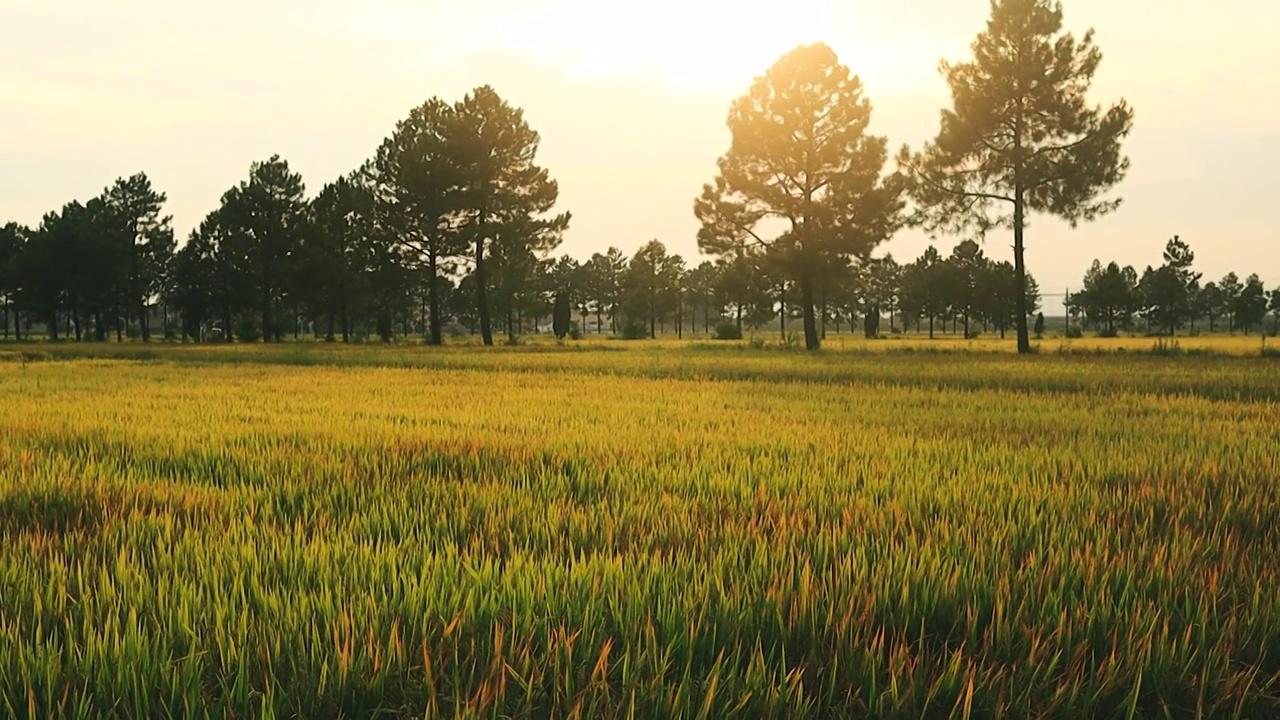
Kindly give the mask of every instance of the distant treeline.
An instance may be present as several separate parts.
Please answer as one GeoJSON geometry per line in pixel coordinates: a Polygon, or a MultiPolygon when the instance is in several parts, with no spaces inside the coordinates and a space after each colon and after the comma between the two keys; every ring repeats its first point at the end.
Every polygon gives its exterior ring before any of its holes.
{"type": "MultiPolygon", "coordinates": [[[[955,106],[944,111],[938,137],[916,151],[902,147],[891,170],[887,139],[866,133],[872,111],[859,80],[825,44],[802,46],[783,57],[729,108],[731,144],[693,204],[699,250],[714,259],[691,265],[655,239],[628,258],[615,247],[581,260],[552,256],[570,222],[569,213],[555,214],[559,186],[536,161],[540,138],[518,110],[485,85],[453,103],[434,98],[413,109],[360,167],[308,197],[302,178],[277,156],[252,165],[248,178],[222,195],[221,202],[179,246],[160,193],[143,173],[119,180],[88,202],[70,202],[32,228],[9,224],[0,229],[0,303],[4,336],[29,336],[38,327],[51,339],[104,340],[113,335],[208,341],[273,341],[304,333],[332,340],[419,334],[438,345],[449,333],[475,333],[492,345],[495,330],[512,338],[547,325],[559,336],[592,331],[640,338],[668,331],[740,336],[746,328],[796,321],[807,348],[816,349],[829,327],[873,334],[910,327],[933,334],[940,321],[971,335],[980,331],[1016,332],[1019,351],[1028,352],[1032,318],[1042,330],[1038,289],[1024,262],[1025,217],[1034,212],[1083,223],[1115,210],[1121,200],[1102,196],[1121,182],[1129,166],[1119,146],[1132,127],[1133,112],[1124,101],[1103,109],[1085,97],[1101,57],[1089,34],[1079,41],[1062,30],[1062,6],[1049,2],[998,2],[969,62],[942,64],[955,106]],[[908,264],[872,252],[908,225],[977,239],[1000,227],[1013,231],[1013,263],[992,261],[971,238],[945,256],[933,247],[908,264]],[[1034,66],[1035,83],[1021,79],[1034,66]]],[[[1162,265],[1139,276],[1130,268],[1096,265],[1067,305],[1077,333],[1084,323],[1108,334],[1135,327],[1172,333],[1203,320],[1246,331],[1259,327],[1269,309],[1280,315],[1280,293],[1267,293],[1256,277],[1200,285],[1189,248],[1175,239],[1162,265]]]]}
{"type": "Polygon", "coordinates": [[[1256,273],[1243,280],[1234,272],[1228,273],[1221,281],[1202,283],[1203,275],[1193,270],[1195,255],[1187,243],[1176,237],[1168,242],[1163,255],[1163,264],[1157,267],[1147,266],[1141,277],[1131,265],[1122,268],[1114,261],[1105,266],[1096,259],[1085,276],[1083,290],[1068,296],[1066,303],[1069,317],[1077,331],[1087,327],[1106,337],[1141,327],[1149,332],[1172,335],[1183,329],[1250,333],[1264,330],[1268,314],[1272,315],[1272,334],[1280,330],[1280,286],[1268,291],[1256,273]]]}

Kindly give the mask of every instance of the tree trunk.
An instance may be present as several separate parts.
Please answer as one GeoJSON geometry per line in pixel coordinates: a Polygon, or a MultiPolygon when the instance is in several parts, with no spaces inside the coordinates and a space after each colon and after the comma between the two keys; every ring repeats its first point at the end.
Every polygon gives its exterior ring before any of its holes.
{"type": "Polygon", "coordinates": [[[149,322],[149,314],[147,304],[145,299],[140,302],[139,317],[139,327],[141,336],[144,342],[150,342],[151,336],[149,322]]]}
{"type": "Polygon", "coordinates": [[[935,339],[935,332],[934,328],[935,320],[935,316],[931,313],[929,316],[929,339],[931,340],[935,339]]]}
{"type": "Polygon", "coordinates": [[[376,325],[378,333],[380,338],[383,343],[390,343],[392,338],[392,326],[393,322],[389,309],[383,307],[378,309],[376,325]]]}
{"type": "Polygon", "coordinates": [[[597,335],[603,334],[603,318],[602,309],[597,305],[596,315],[597,323],[597,335]]]}
{"type": "Polygon", "coordinates": [[[261,329],[262,342],[267,343],[271,341],[271,270],[270,253],[265,253],[262,282],[262,291],[260,299],[261,329]]]}
{"type": "Polygon", "coordinates": [[[801,278],[801,300],[804,326],[806,350],[813,351],[820,349],[821,342],[818,333],[814,304],[814,293],[812,279],[807,276],[801,278]]]}
{"type": "Polygon", "coordinates": [[[83,326],[82,315],[79,298],[73,299],[73,305],[71,313],[73,318],[76,343],[83,341],[83,326]]]}
{"type": "Polygon", "coordinates": [[[439,294],[438,259],[437,254],[433,249],[429,254],[428,260],[430,273],[428,291],[429,296],[430,316],[429,320],[430,328],[430,344],[438,346],[443,344],[441,301],[439,294]]]}
{"type": "Polygon", "coordinates": [[[785,338],[786,330],[786,298],[785,287],[780,290],[779,297],[779,309],[780,329],[781,333],[785,338]]]}
{"type": "MultiPolygon", "coordinates": [[[[493,346],[493,342],[491,322],[488,301],[486,271],[484,253],[484,246],[485,240],[483,236],[476,239],[475,251],[477,296],[477,309],[484,346],[493,346]]],[[[482,216],[481,223],[484,221],[482,216]]]]}
{"type": "Polygon", "coordinates": [[[657,325],[656,314],[656,300],[653,292],[651,290],[649,299],[650,331],[651,339],[656,339],[656,329],[657,325]]]}
{"type": "Polygon", "coordinates": [[[1019,186],[1015,194],[1014,213],[1014,248],[1015,270],[1015,304],[1017,336],[1018,354],[1029,354],[1031,350],[1027,317],[1025,260],[1024,255],[1024,199],[1022,190],[1019,186]]]}

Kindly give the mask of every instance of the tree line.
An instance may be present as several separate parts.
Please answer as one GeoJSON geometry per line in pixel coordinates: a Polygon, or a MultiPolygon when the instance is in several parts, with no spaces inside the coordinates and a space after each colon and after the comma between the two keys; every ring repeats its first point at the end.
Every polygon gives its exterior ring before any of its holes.
{"type": "Polygon", "coordinates": [[[626,259],[615,247],[584,260],[553,258],[572,217],[556,210],[558,184],[536,161],[540,138],[517,109],[486,85],[453,104],[435,97],[410,112],[362,165],[308,197],[302,178],[278,155],[256,163],[180,246],[163,208],[166,199],[143,174],[120,180],[86,203],[73,202],[45,216],[35,229],[9,224],[0,231],[0,296],[6,333],[42,325],[50,336],[96,340],[133,334],[201,340],[277,340],[306,331],[331,340],[418,333],[438,345],[448,330],[475,332],[490,346],[496,329],[514,337],[550,314],[557,333],[591,328],[633,336],[720,326],[723,334],[772,319],[797,321],[808,349],[818,348],[829,325],[860,323],[872,335],[882,320],[934,330],[938,320],[1016,332],[1020,351],[1029,351],[1029,324],[1039,296],[1025,262],[1025,230],[1033,212],[1085,223],[1116,209],[1120,200],[1104,197],[1128,172],[1119,144],[1132,128],[1133,112],[1123,101],[1104,109],[1085,98],[1101,56],[1089,33],[1079,40],[1063,30],[1061,3],[1050,0],[995,0],[987,27],[972,44],[973,60],[941,66],[953,96],[935,139],[914,151],[904,146],[891,164],[887,138],[868,133],[872,107],[859,78],[823,43],[798,47],[757,78],[727,114],[732,142],[693,204],[699,250],[711,258],[693,267],[654,240],[626,259]],[[905,226],[964,237],[945,259],[935,248],[905,266],[872,253],[905,226]],[[1012,231],[1013,263],[991,262],[976,241],[1000,227],[1012,231]]]}
{"type": "Polygon", "coordinates": [[[1141,322],[1151,332],[1174,336],[1179,330],[1200,331],[1201,325],[1210,332],[1264,331],[1268,315],[1272,315],[1271,334],[1280,333],[1280,286],[1269,291],[1256,273],[1243,280],[1233,271],[1219,280],[1202,283],[1203,275],[1192,268],[1196,256],[1188,244],[1178,236],[1167,242],[1160,267],[1147,266],[1141,275],[1131,266],[1121,267],[1115,261],[1103,266],[1100,260],[1094,260],[1083,281],[1083,289],[1069,296],[1066,302],[1069,317],[1080,329],[1091,328],[1102,336],[1116,336],[1119,332],[1135,330],[1141,322]]]}

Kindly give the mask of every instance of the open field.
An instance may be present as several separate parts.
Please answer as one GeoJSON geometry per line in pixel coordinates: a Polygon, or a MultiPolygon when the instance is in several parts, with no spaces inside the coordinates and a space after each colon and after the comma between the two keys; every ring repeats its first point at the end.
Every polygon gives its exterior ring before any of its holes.
{"type": "Polygon", "coordinates": [[[1258,357],[1259,338],[1205,340],[1216,355],[1150,356],[1151,341],[1046,341],[1039,356],[1015,357],[1010,345],[938,341],[831,342],[818,356],[732,345],[598,342],[496,349],[326,346],[0,345],[0,420],[0,715],[40,717],[1121,718],[1268,718],[1280,713],[1280,360],[1258,357]]]}

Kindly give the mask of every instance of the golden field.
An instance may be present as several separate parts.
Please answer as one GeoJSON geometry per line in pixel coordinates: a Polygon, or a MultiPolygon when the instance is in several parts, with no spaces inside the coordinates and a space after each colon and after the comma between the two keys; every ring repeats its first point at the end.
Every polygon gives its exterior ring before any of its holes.
{"type": "Polygon", "coordinates": [[[0,397],[0,714],[18,717],[873,718],[1266,718],[1280,713],[1280,362],[1258,355],[1259,339],[1217,341],[1203,356],[1188,338],[1174,356],[1150,355],[1151,341],[1046,341],[1039,356],[1017,358],[1000,345],[943,348],[919,341],[830,341],[820,356],[736,344],[582,342],[505,348],[343,347],[304,343],[276,347],[0,346],[0,397]],[[1099,352],[1087,343],[1133,342],[1130,352],[1099,352]]]}

